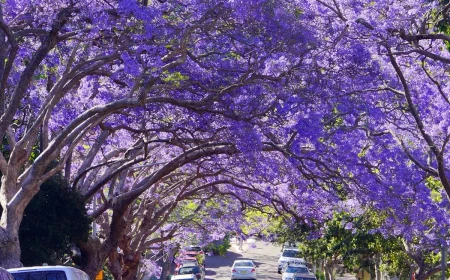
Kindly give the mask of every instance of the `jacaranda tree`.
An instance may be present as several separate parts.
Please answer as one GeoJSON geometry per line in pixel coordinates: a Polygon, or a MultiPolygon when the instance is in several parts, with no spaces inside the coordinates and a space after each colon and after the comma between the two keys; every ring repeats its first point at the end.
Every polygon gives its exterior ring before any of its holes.
{"type": "MultiPolygon", "coordinates": [[[[302,61],[297,58],[306,56],[310,48],[308,29],[296,23],[296,15],[280,6],[289,24],[280,25],[272,16],[276,8],[267,3],[203,2],[153,1],[144,3],[132,1],[64,1],[50,2],[8,1],[1,4],[1,56],[4,63],[1,67],[1,137],[7,140],[10,156],[8,161],[0,156],[0,169],[2,173],[1,201],[3,209],[0,231],[0,265],[6,267],[19,266],[20,253],[17,235],[24,209],[43,181],[63,169],[69,178],[72,165],[92,162],[91,158],[74,159],[73,150],[91,148],[85,141],[104,130],[112,133],[116,127],[123,125],[130,130],[137,129],[164,131],[164,127],[157,123],[169,125],[177,114],[205,113],[188,120],[194,121],[217,119],[217,126],[222,119],[232,130],[244,132],[243,137],[255,137],[253,126],[249,121],[273,111],[280,98],[285,98],[289,92],[277,89],[289,72],[301,68],[302,61]],[[299,60],[288,67],[278,67],[277,62],[290,56],[299,60]],[[39,144],[39,156],[30,159],[31,151],[39,144]],[[49,163],[59,158],[57,166],[47,171],[49,163]],[[289,40],[288,32],[295,32],[295,40],[289,40]],[[137,118],[143,121],[134,123],[137,118]]],[[[186,163],[204,156],[235,153],[238,149],[235,142],[210,142],[206,140],[183,154],[121,198],[115,216],[122,217],[127,208],[119,205],[128,205],[144,191],[165,175],[186,163]]],[[[254,142],[240,142],[242,150],[257,148],[254,142]]],[[[111,251],[117,247],[118,237],[114,236],[108,246],[111,251]]],[[[88,198],[92,197],[96,190],[92,188],[84,194],[88,198]]],[[[115,221],[111,227],[120,227],[122,223],[115,221]]],[[[122,141],[116,137],[112,141],[122,141]]]]}
{"type": "Polygon", "coordinates": [[[18,230],[26,206],[44,181],[61,170],[91,206],[91,218],[98,219],[108,211],[112,216],[106,223],[106,234],[100,239],[92,238],[81,250],[100,252],[83,267],[92,277],[126,236],[127,218],[147,193],[157,202],[159,194],[174,201],[183,196],[199,201],[213,195],[233,197],[240,207],[232,207],[235,215],[249,206],[262,210],[269,205],[277,215],[290,215],[306,225],[323,221],[337,211],[367,205],[393,213],[378,230],[385,235],[401,232],[407,240],[418,239],[437,245],[446,241],[449,218],[447,212],[450,187],[446,169],[448,134],[447,66],[450,61],[446,44],[449,40],[443,28],[448,17],[449,5],[438,1],[412,0],[401,1],[307,0],[284,1],[262,0],[233,1],[199,0],[129,0],[76,0],[40,1],[8,0],[0,4],[0,132],[9,158],[0,154],[2,217],[0,221],[0,267],[20,266],[18,230]],[[437,200],[426,181],[431,178],[438,182],[434,191],[441,196],[437,200]],[[48,168],[55,159],[59,165],[48,168]]]}

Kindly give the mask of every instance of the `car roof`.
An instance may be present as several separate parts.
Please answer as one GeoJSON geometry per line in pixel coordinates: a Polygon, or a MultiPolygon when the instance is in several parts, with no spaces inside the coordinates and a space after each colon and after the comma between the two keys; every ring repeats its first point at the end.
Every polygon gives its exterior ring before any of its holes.
{"type": "Polygon", "coordinates": [[[10,274],[7,270],[1,267],[0,268],[0,273],[6,274],[10,274]]]}
{"type": "Polygon", "coordinates": [[[186,267],[193,266],[197,266],[198,264],[198,262],[192,261],[183,261],[181,264],[181,266],[186,267]]]}
{"type": "Polygon", "coordinates": [[[195,275],[191,274],[190,275],[186,274],[182,275],[176,275],[172,276],[171,280],[172,279],[190,279],[195,278],[195,275]]]}
{"type": "Polygon", "coordinates": [[[41,271],[61,270],[65,271],[69,271],[78,270],[77,268],[66,266],[33,266],[31,267],[25,267],[17,268],[7,269],[10,273],[21,272],[41,271]]]}
{"type": "Polygon", "coordinates": [[[199,267],[199,265],[192,263],[187,263],[183,264],[179,267],[182,268],[197,267],[199,267]]]}
{"type": "Polygon", "coordinates": [[[295,267],[304,267],[308,268],[307,267],[305,264],[296,262],[288,262],[287,261],[286,266],[295,267]]]}

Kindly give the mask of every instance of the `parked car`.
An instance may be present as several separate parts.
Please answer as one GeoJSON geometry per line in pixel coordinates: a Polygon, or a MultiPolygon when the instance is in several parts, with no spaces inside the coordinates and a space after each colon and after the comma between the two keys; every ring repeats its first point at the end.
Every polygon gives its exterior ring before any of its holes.
{"type": "Polygon", "coordinates": [[[0,267],[0,280],[14,280],[13,276],[5,269],[0,267]]]}
{"type": "Polygon", "coordinates": [[[192,274],[195,275],[197,280],[204,280],[205,276],[205,272],[202,266],[198,265],[181,265],[176,272],[177,275],[184,275],[188,274],[188,275],[192,274]]]}
{"type": "Polygon", "coordinates": [[[195,280],[197,279],[195,275],[193,274],[187,275],[187,274],[185,275],[175,275],[171,277],[171,280],[195,280]]]}
{"type": "Polygon", "coordinates": [[[198,266],[199,264],[198,262],[195,258],[191,259],[193,258],[189,258],[187,259],[182,259],[180,263],[177,264],[176,269],[178,269],[182,266],[198,266]]]}
{"type": "Polygon", "coordinates": [[[281,273],[282,271],[282,280],[293,280],[295,274],[310,274],[310,272],[307,266],[299,264],[288,264],[288,263],[282,268],[281,273]]]}
{"type": "Polygon", "coordinates": [[[311,274],[296,274],[290,279],[295,280],[316,280],[316,279],[315,275],[311,274]]]}
{"type": "Polygon", "coordinates": [[[186,248],[186,254],[192,254],[196,255],[200,254],[204,255],[204,252],[200,246],[194,245],[190,245],[190,246],[186,248]]]}
{"type": "Polygon", "coordinates": [[[57,280],[90,280],[89,276],[83,271],[73,267],[61,266],[36,266],[34,267],[26,267],[9,269],[7,271],[11,273],[15,280],[30,280],[28,279],[37,280],[50,280],[48,279],[57,280]]]}
{"type": "Polygon", "coordinates": [[[236,260],[233,264],[231,270],[231,279],[257,279],[256,265],[254,264],[252,260],[243,259],[241,260],[236,260]]]}
{"type": "Polygon", "coordinates": [[[301,264],[306,265],[306,261],[305,259],[301,257],[301,253],[300,250],[296,249],[288,249],[283,251],[278,261],[278,273],[281,273],[281,270],[283,266],[287,263],[292,264],[296,263],[297,264],[301,264]]]}

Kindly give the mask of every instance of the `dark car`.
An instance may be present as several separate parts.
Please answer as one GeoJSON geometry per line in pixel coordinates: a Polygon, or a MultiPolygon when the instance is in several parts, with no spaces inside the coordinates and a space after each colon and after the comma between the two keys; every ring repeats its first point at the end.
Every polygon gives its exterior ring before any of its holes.
{"type": "Polygon", "coordinates": [[[205,276],[205,272],[202,267],[198,265],[194,266],[188,265],[190,266],[184,265],[177,270],[177,274],[179,275],[188,274],[193,274],[196,276],[197,280],[204,280],[205,276]]]}
{"type": "Polygon", "coordinates": [[[0,280],[14,280],[14,277],[5,269],[0,267],[0,280]]]}

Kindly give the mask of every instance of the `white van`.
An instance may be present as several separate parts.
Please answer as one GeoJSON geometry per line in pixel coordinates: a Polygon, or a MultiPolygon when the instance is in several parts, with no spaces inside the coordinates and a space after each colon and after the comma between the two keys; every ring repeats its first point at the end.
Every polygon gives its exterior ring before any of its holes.
{"type": "Polygon", "coordinates": [[[31,280],[29,279],[38,280],[90,280],[87,274],[81,270],[77,269],[73,267],[61,266],[37,266],[33,267],[26,267],[10,269],[6,270],[11,273],[15,280],[31,280]]]}

